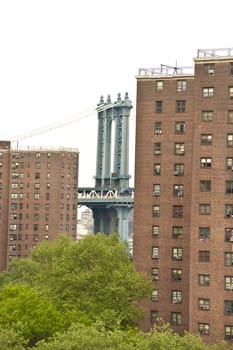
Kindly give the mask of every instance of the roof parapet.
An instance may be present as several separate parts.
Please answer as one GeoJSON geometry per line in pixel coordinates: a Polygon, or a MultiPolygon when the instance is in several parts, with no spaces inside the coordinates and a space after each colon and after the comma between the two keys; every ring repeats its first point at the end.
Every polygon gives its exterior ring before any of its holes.
{"type": "Polygon", "coordinates": [[[213,57],[217,58],[226,57],[232,57],[233,55],[233,48],[213,48],[211,49],[198,49],[197,52],[197,58],[209,58],[213,57]]]}
{"type": "Polygon", "coordinates": [[[139,68],[139,72],[138,76],[141,77],[151,77],[168,76],[172,76],[189,75],[193,75],[194,73],[194,67],[192,66],[175,67],[163,65],[161,63],[161,67],[159,68],[139,68]]]}

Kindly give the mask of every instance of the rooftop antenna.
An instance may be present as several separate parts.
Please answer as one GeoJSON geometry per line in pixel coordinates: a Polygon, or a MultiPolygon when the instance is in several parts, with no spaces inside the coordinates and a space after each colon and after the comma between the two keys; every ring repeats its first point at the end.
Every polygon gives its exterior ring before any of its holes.
{"type": "Polygon", "coordinates": [[[172,66],[161,64],[161,73],[163,73],[163,70],[166,69],[173,69],[173,74],[178,74],[178,70],[179,68],[177,66],[177,62],[176,60],[176,65],[174,66],[172,66]]]}

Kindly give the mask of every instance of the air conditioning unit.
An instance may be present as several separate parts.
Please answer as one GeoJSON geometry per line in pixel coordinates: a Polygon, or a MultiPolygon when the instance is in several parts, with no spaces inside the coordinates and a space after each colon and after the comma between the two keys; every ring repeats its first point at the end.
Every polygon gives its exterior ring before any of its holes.
{"type": "Polygon", "coordinates": [[[156,191],[154,193],[153,191],[153,196],[158,197],[160,197],[160,192],[156,191]]]}
{"type": "Polygon", "coordinates": [[[214,75],[214,69],[209,69],[208,71],[209,75],[214,75]]]}
{"type": "Polygon", "coordinates": [[[156,135],[161,135],[162,134],[162,130],[157,130],[155,131],[156,135]]]}
{"type": "Polygon", "coordinates": [[[202,309],[207,310],[209,310],[209,306],[208,305],[204,305],[203,304],[202,309]]]}
{"type": "Polygon", "coordinates": [[[155,153],[156,155],[160,155],[161,153],[161,151],[160,150],[156,150],[155,153]]]}
{"type": "Polygon", "coordinates": [[[152,276],[152,280],[158,280],[158,276],[152,276]]]}

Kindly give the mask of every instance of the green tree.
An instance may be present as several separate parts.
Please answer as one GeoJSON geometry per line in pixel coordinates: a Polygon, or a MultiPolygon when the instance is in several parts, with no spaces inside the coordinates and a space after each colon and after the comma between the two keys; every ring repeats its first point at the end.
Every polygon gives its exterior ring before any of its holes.
{"type": "Polygon", "coordinates": [[[26,285],[17,285],[19,286],[6,285],[0,292],[0,327],[8,326],[9,327],[16,328],[16,324],[20,321],[23,326],[21,333],[26,340],[27,338],[31,346],[41,339],[46,339],[52,335],[57,331],[64,330],[63,323],[64,325],[64,317],[49,300],[42,296],[32,288],[26,285]]]}
{"type": "Polygon", "coordinates": [[[4,327],[0,327],[0,349],[3,350],[25,350],[26,348],[27,341],[24,337],[22,333],[23,327],[22,323],[18,322],[19,323],[15,323],[14,327],[9,327],[5,325],[4,327]]]}
{"type": "Polygon", "coordinates": [[[151,283],[146,275],[136,272],[125,243],[120,241],[118,235],[112,235],[108,237],[102,234],[89,235],[80,241],[75,242],[64,236],[60,236],[57,241],[52,243],[44,242],[33,251],[31,257],[23,261],[15,259],[10,266],[9,271],[4,273],[0,279],[2,285],[9,283],[19,284],[23,282],[38,290],[40,294],[51,301],[62,312],[78,315],[79,321],[89,324],[100,319],[108,328],[132,326],[142,316],[142,312],[138,306],[138,301],[150,293],[151,283]]]}

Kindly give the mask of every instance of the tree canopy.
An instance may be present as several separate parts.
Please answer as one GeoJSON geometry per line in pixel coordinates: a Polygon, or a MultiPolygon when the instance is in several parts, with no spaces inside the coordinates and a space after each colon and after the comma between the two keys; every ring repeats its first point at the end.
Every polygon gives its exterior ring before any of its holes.
{"type": "Polygon", "coordinates": [[[28,332],[31,332],[30,341],[36,332],[35,340],[47,338],[56,331],[65,330],[74,322],[90,325],[97,321],[102,322],[107,330],[117,327],[124,329],[129,326],[134,326],[137,320],[142,316],[142,312],[138,306],[137,301],[149,294],[151,289],[151,284],[146,275],[136,272],[127,248],[126,244],[120,241],[118,235],[112,235],[108,237],[102,234],[89,235],[77,243],[65,236],[60,236],[56,242],[43,242],[34,250],[29,258],[13,260],[8,270],[0,275],[0,315],[0,326],[4,317],[6,324],[12,325],[13,320],[21,320],[28,325],[28,332]],[[46,332],[38,323],[42,323],[48,327],[46,332]]]}

